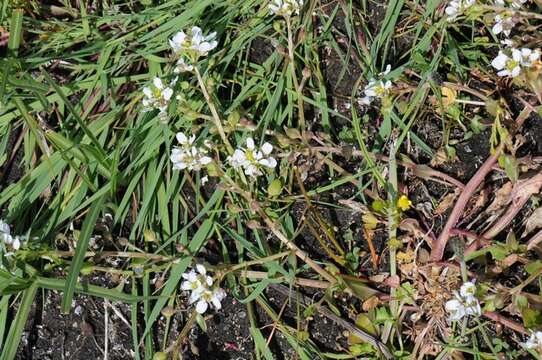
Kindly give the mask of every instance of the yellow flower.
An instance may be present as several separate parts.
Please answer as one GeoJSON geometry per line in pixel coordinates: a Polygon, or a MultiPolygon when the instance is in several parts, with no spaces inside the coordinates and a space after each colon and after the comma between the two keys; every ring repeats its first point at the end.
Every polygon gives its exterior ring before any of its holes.
{"type": "Polygon", "coordinates": [[[406,195],[402,195],[397,201],[397,207],[403,211],[406,211],[411,207],[412,203],[408,198],[406,195]]]}

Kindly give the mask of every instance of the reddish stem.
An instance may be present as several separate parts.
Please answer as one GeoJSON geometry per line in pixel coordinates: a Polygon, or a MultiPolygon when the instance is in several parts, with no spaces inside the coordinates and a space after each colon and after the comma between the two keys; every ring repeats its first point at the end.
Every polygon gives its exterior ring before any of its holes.
{"type": "Polygon", "coordinates": [[[483,313],[484,317],[499,323],[510,329],[523,334],[527,335],[529,334],[523,325],[507,318],[495,312],[489,312],[489,311],[483,313]]]}
{"type": "Polygon", "coordinates": [[[501,143],[493,155],[488,158],[466,185],[458,199],[439,237],[433,245],[431,253],[431,261],[440,261],[443,257],[444,251],[451,234],[451,230],[454,228],[462,214],[468,202],[473,195],[480,184],[484,180],[486,176],[497,162],[503,147],[504,143],[501,143]]]}

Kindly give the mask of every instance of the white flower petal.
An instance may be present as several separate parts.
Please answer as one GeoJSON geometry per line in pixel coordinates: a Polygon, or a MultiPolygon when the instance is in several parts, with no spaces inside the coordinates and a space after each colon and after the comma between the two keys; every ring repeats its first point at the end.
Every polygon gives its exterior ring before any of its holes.
{"type": "Polygon", "coordinates": [[[262,145],[261,150],[264,155],[269,155],[273,151],[273,147],[270,143],[266,142],[262,145]]]}
{"type": "Polygon", "coordinates": [[[506,64],[509,59],[508,56],[501,51],[499,51],[499,53],[497,57],[493,59],[492,63],[491,64],[495,69],[500,70],[505,68],[506,64]]]}
{"type": "Polygon", "coordinates": [[[206,274],[206,268],[201,264],[196,264],[196,268],[199,274],[204,275],[206,274]]]}
{"type": "Polygon", "coordinates": [[[158,77],[155,77],[153,80],[153,84],[156,88],[161,90],[162,88],[163,90],[163,84],[162,80],[158,77]]]}
{"type": "Polygon", "coordinates": [[[200,300],[196,305],[196,311],[200,314],[202,314],[206,312],[208,308],[208,303],[204,300],[200,300]]]}
{"type": "Polygon", "coordinates": [[[176,138],[179,143],[183,145],[186,144],[188,140],[185,134],[181,132],[180,132],[176,134],[176,138]]]}
{"type": "Polygon", "coordinates": [[[191,283],[189,281],[185,281],[181,283],[181,289],[187,291],[192,289],[191,283]]]}
{"type": "Polygon", "coordinates": [[[171,98],[173,94],[173,90],[172,89],[168,87],[169,88],[164,89],[162,93],[164,100],[169,101],[171,98]]]}
{"type": "Polygon", "coordinates": [[[253,138],[249,137],[246,140],[247,149],[252,150],[256,149],[255,148],[255,144],[253,138]]]}
{"type": "Polygon", "coordinates": [[[152,90],[148,87],[144,87],[143,90],[144,95],[148,97],[148,98],[152,98],[153,96],[152,90]]]}

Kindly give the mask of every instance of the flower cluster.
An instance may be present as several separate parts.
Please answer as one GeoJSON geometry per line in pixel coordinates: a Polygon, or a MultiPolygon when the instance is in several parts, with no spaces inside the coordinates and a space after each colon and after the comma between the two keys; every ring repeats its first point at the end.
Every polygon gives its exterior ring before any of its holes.
{"type": "Polygon", "coordinates": [[[514,18],[513,17],[513,13],[509,11],[503,11],[495,16],[495,23],[492,28],[492,32],[496,35],[502,33],[508,37],[515,24],[514,18]]]}
{"type": "Polygon", "coordinates": [[[159,77],[155,77],[151,86],[145,87],[143,89],[144,98],[143,101],[144,111],[151,111],[156,109],[159,110],[159,115],[160,119],[165,120],[167,117],[167,110],[168,106],[173,94],[173,88],[176,83],[177,79],[175,79],[166,85],[159,77]]]}
{"type": "Polygon", "coordinates": [[[196,310],[200,315],[206,312],[210,304],[214,306],[216,310],[221,310],[221,301],[227,296],[224,290],[217,286],[213,286],[214,281],[212,277],[207,275],[207,271],[203,265],[197,263],[196,270],[192,269],[192,270],[182,275],[184,280],[181,285],[181,289],[187,291],[191,292],[189,301],[190,305],[196,303],[196,310]]]}
{"type": "Polygon", "coordinates": [[[453,21],[460,15],[465,12],[465,10],[472,6],[475,2],[475,0],[452,0],[445,9],[445,12],[448,17],[447,18],[448,21],[453,21]]]}
{"type": "Polygon", "coordinates": [[[272,169],[276,167],[277,163],[276,159],[270,156],[273,149],[273,146],[267,142],[263,144],[260,150],[256,149],[255,144],[253,139],[249,137],[246,141],[247,149],[236,149],[233,155],[227,158],[228,160],[235,169],[242,168],[247,176],[256,177],[262,174],[261,168],[267,168],[272,169]]]}
{"type": "Polygon", "coordinates": [[[197,136],[193,135],[189,138],[183,133],[180,132],[176,134],[176,138],[180,145],[179,147],[173,147],[170,159],[173,164],[173,168],[180,170],[186,169],[190,171],[193,170],[198,170],[212,162],[212,158],[207,155],[207,150],[204,148],[194,146],[195,137],[197,136]]]}
{"type": "Polygon", "coordinates": [[[478,300],[475,296],[476,288],[475,284],[472,282],[465,282],[460,288],[459,294],[457,291],[454,292],[455,298],[447,301],[445,305],[446,311],[450,313],[449,321],[456,321],[461,319],[465,316],[471,315],[476,316],[481,316],[481,308],[478,300]]]}
{"type": "Polygon", "coordinates": [[[9,225],[1,220],[0,221],[0,242],[4,244],[7,248],[8,247],[13,250],[17,250],[20,248],[22,241],[20,237],[18,236],[12,236],[11,234],[11,230],[9,225]]]}
{"type": "Polygon", "coordinates": [[[268,5],[269,9],[271,13],[280,16],[289,17],[293,15],[299,15],[300,11],[303,6],[303,0],[273,0],[271,4],[268,5]]]}
{"type": "Polygon", "coordinates": [[[364,97],[360,100],[361,104],[366,105],[370,105],[375,98],[383,98],[388,95],[393,83],[389,80],[382,79],[389,73],[391,69],[391,65],[387,65],[386,70],[379,74],[379,80],[372,78],[370,79],[368,84],[364,87],[364,97]]]}
{"type": "MultiPolygon", "coordinates": [[[[183,31],[178,32],[168,41],[171,47],[178,58],[173,71],[176,74],[193,71],[194,67],[191,63],[186,62],[187,58],[190,62],[195,63],[199,57],[206,55],[219,44],[216,39],[216,32],[204,36],[202,30],[195,25],[188,34],[183,31]]],[[[164,121],[167,119],[167,109],[174,92],[173,88],[177,80],[177,77],[167,85],[159,78],[155,77],[151,86],[143,88],[144,97],[143,101],[144,111],[150,111],[158,108],[160,119],[164,121]]]]}
{"type": "Polygon", "coordinates": [[[503,33],[507,37],[510,35],[511,31],[515,25],[516,21],[514,18],[514,11],[520,9],[528,0],[495,0],[495,5],[505,8],[508,8],[512,10],[505,10],[498,13],[495,17],[495,23],[492,29],[492,32],[497,35],[503,33]]]}
{"type": "Polygon", "coordinates": [[[526,48],[519,49],[513,48],[508,48],[510,49],[500,50],[498,55],[491,63],[494,68],[498,70],[497,75],[502,77],[504,76],[517,77],[521,72],[522,68],[531,68],[540,58],[540,52],[538,49],[534,50],[526,48]]]}
{"type": "Polygon", "coordinates": [[[168,41],[175,54],[179,56],[184,55],[194,61],[201,56],[205,56],[219,44],[215,39],[216,37],[216,31],[208,35],[204,36],[201,28],[194,26],[188,34],[183,31],[178,32],[173,38],[168,41]]]}
{"type": "Polygon", "coordinates": [[[532,333],[529,339],[524,343],[523,344],[524,348],[531,350],[534,350],[540,354],[542,354],[542,331],[535,331],[537,332],[532,333]]]}
{"type": "Polygon", "coordinates": [[[516,20],[514,18],[514,10],[518,10],[521,6],[527,2],[527,0],[495,0],[495,5],[500,6],[504,8],[509,8],[512,10],[505,10],[498,13],[495,17],[495,24],[491,30],[496,35],[503,33],[506,37],[510,36],[510,33],[516,24],[516,20]]]}

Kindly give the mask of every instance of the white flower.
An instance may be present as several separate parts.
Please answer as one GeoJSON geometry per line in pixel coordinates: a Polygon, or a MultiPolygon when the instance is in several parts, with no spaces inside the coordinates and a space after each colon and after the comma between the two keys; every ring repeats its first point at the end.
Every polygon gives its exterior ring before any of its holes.
{"type": "Polygon", "coordinates": [[[221,301],[227,296],[224,290],[220,288],[216,288],[212,290],[207,290],[202,293],[196,305],[196,311],[200,314],[204,314],[207,310],[210,303],[217,310],[221,310],[221,301]]]}
{"type": "Polygon", "coordinates": [[[194,134],[189,138],[183,133],[180,132],[175,135],[177,140],[181,146],[172,148],[170,159],[172,161],[174,169],[182,170],[186,169],[190,171],[194,170],[198,170],[212,162],[212,158],[207,155],[207,150],[203,148],[194,146],[193,144],[196,138],[194,134]]]}
{"type": "Polygon", "coordinates": [[[528,48],[523,48],[519,51],[521,51],[521,65],[524,67],[529,67],[533,66],[534,63],[540,59],[540,50],[538,49],[533,50],[528,48]]]}
{"type": "Polygon", "coordinates": [[[507,36],[509,36],[515,24],[514,19],[513,21],[512,13],[508,12],[503,12],[495,16],[495,23],[493,27],[492,28],[492,32],[497,35],[498,34],[503,33],[507,36]]]}
{"type": "Polygon", "coordinates": [[[184,72],[190,72],[193,70],[193,66],[185,62],[184,58],[181,58],[177,61],[176,66],[174,69],[174,73],[178,74],[184,72]]]}
{"type": "Polygon", "coordinates": [[[476,291],[476,287],[474,283],[469,281],[470,282],[465,282],[460,288],[460,296],[465,298],[469,296],[474,296],[476,291]]]}
{"type": "Polygon", "coordinates": [[[360,100],[362,104],[366,105],[370,105],[374,98],[382,98],[386,96],[389,92],[392,86],[392,82],[388,80],[387,81],[371,79],[367,85],[365,86],[364,91],[365,96],[360,100]]]}
{"type": "Polygon", "coordinates": [[[282,16],[286,16],[299,15],[300,10],[303,6],[303,0],[272,0],[272,3],[268,5],[270,12],[275,15],[282,16]]]}
{"type": "Polygon", "coordinates": [[[475,3],[475,0],[452,0],[445,9],[446,16],[447,15],[448,15],[447,20],[449,21],[453,21],[467,9],[475,3]]]}
{"type": "Polygon", "coordinates": [[[0,220],[0,242],[3,242],[5,246],[9,246],[11,249],[15,250],[19,250],[21,246],[21,238],[18,236],[12,236],[10,226],[6,223],[4,221],[0,220]]]}
{"type": "Polygon", "coordinates": [[[477,316],[481,316],[481,308],[478,300],[475,296],[476,288],[475,284],[472,282],[465,282],[461,287],[459,293],[456,290],[454,293],[454,298],[450,300],[445,303],[445,308],[448,313],[450,313],[449,320],[452,321],[457,321],[464,317],[469,315],[479,317],[477,316]]]}
{"type": "Polygon", "coordinates": [[[202,186],[206,184],[209,180],[208,176],[205,176],[201,178],[201,184],[202,186]]]}
{"type": "Polygon", "coordinates": [[[538,351],[536,352],[542,353],[542,331],[537,331],[533,333],[532,333],[530,337],[523,345],[526,349],[533,350],[538,351]]]}
{"type": "Polygon", "coordinates": [[[454,299],[450,300],[445,303],[445,307],[446,311],[450,313],[449,320],[452,321],[457,321],[464,317],[466,314],[465,308],[461,301],[457,299],[454,299]]]}
{"type": "Polygon", "coordinates": [[[182,275],[185,280],[181,285],[181,289],[187,291],[191,291],[189,300],[189,304],[193,304],[196,303],[196,311],[201,314],[205,313],[207,311],[209,304],[212,304],[215,309],[220,310],[221,308],[221,302],[226,296],[225,291],[217,286],[213,287],[213,281],[212,277],[208,276],[205,267],[197,263],[196,268],[197,271],[193,270],[182,275]]]}
{"type": "Polygon", "coordinates": [[[234,168],[243,168],[246,175],[249,176],[254,177],[262,175],[261,168],[264,167],[272,169],[276,167],[277,163],[276,159],[270,156],[274,146],[267,142],[263,144],[260,150],[256,149],[253,138],[248,137],[246,143],[248,148],[244,149],[236,149],[233,155],[227,159],[234,168]]]}
{"type": "Polygon", "coordinates": [[[512,57],[510,57],[501,50],[496,58],[492,60],[492,65],[495,69],[499,70],[497,75],[502,77],[507,76],[515,77],[519,75],[521,71],[522,54],[520,50],[512,48],[511,51],[512,57]]]}
{"type": "Polygon", "coordinates": [[[159,115],[161,119],[165,119],[167,116],[167,108],[173,94],[173,90],[172,88],[175,84],[177,80],[176,78],[171,81],[169,85],[166,86],[163,81],[159,77],[155,77],[151,86],[143,88],[144,99],[142,101],[144,107],[144,111],[151,111],[155,109],[159,110],[159,115]]]}
{"type": "Polygon", "coordinates": [[[190,34],[187,34],[183,31],[178,32],[173,38],[168,41],[173,50],[178,55],[186,54],[189,57],[196,56],[194,57],[204,56],[218,45],[218,42],[215,40],[216,36],[216,31],[206,36],[203,35],[201,28],[194,26],[191,30],[190,34]]]}
{"type": "Polygon", "coordinates": [[[193,270],[187,273],[182,274],[182,277],[186,280],[182,282],[181,286],[181,290],[192,291],[192,295],[193,293],[200,294],[204,292],[207,286],[212,286],[213,280],[211,277],[206,275],[206,270],[204,266],[200,264],[196,265],[197,272],[193,270]]]}

